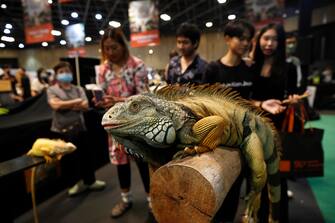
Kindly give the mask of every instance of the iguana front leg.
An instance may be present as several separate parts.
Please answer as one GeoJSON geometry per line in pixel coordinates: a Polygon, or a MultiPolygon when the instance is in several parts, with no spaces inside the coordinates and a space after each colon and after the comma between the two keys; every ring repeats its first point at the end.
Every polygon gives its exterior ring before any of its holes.
{"type": "Polygon", "coordinates": [[[257,215],[260,205],[260,200],[261,192],[265,185],[267,179],[266,166],[264,159],[263,149],[263,145],[260,140],[256,133],[253,132],[245,139],[245,143],[242,147],[242,151],[246,157],[246,161],[251,170],[251,190],[246,198],[246,208],[245,213],[246,219],[243,219],[244,222],[249,222],[250,219],[253,219],[254,222],[258,222],[257,215]]]}
{"type": "Polygon", "coordinates": [[[226,128],[225,123],[226,123],[222,117],[218,116],[210,116],[203,118],[198,121],[193,125],[192,130],[196,138],[200,139],[200,141],[198,145],[193,148],[187,147],[185,148],[185,152],[191,154],[196,152],[196,153],[200,154],[205,152],[212,151],[219,145],[222,144],[222,135],[224,134],[225,126],[226,128]]]}
{"type": "Polygon", "coordinates": [[[43,156],[46,161],[47,164],[49,164],[53,162],[53,158],[47,154],[44,154],[43,156]]]}

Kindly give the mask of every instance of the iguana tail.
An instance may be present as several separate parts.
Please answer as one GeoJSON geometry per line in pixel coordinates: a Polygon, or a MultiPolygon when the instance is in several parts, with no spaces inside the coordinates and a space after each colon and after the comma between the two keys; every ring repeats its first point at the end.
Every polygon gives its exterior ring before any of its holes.
{"type": "Polygon", "coordinates": [[[281,150],[281,143],[279,135],[277,131],[273,131],[274,141],[274,145],[273,154],[267,161],[268,169],[267,167],[268,177],[268,195],[270,204],[269,217],[269,221],[270,223],[275,222],[279,222],[280,209],[281,189],[281,181],[279,167],[280,158],[281,150]]]}
{"type": "Polygon", "coordinates": [[[35,179],[37,167],[36,166],[32,168],[31,175],[31,181],[30,179],[31,187],[31,193],[32,203],[34,219],[34,223],[39,223],[39,219],[38,212],[36,204],[36,200],[35,187],[35,179]]]}

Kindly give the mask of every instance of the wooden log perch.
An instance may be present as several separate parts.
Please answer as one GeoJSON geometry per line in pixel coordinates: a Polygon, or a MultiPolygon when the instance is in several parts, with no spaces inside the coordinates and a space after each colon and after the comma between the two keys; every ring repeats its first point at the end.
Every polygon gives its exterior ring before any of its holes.
{"type": "Polygon", "coordinates": [[[170,162],[156,170],[152,176],[151,183],[151,190],[150,194],[152,201],[152,207],[155,218],[160,223],[176,223],[180,222],[185,223],[195,223],[210,222],[220,207],[232,185],[238,176],[241,170],[241,162],[239,150],[225,147],[221,147],[212,152],[185,158],[180,160],[175,160],[170,162]]]}

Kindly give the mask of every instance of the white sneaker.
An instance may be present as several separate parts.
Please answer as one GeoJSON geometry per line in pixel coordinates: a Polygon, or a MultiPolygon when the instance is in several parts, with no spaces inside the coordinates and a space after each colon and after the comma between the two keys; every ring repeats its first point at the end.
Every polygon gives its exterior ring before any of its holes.
{"type": "Polygon", "coordinates": [[[103,190],[106,186],[106,182],[98,180],[97,180],[92,184],[87,187],[91,190],[103,190]]]}
{"type": "Polygon", "coordinates": [[[82,183],[84,182],[80,181],[78,182],[68,190],[68,195],[70,196],[74,196],[85,191],[86,189],[87,191],[87,186],[82,183]]]}
{"type": "Polygon", "coordinates": [[[287,190],[287,194],[288,198],[293,198],[294,194],[293,191],[289,190],[287,190]]]}

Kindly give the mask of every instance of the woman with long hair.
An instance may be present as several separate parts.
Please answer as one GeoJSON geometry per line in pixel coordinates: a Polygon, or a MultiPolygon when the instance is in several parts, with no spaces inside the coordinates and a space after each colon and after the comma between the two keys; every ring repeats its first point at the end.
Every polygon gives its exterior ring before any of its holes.
{"type": "MultiPolygon", "coordinates": [[[[294,67],[286,62],[285,32],[282,25],[272,23],[267,25],[260,30],[256,40],[255,50],[253,55],[254,65],[253,65],[256,76],[252,99],[262,101],[272,98],[280,100],[293,97],[293,94],[297,93],[296,80],[296,72],[294,67]]],[[[281,114],[272,115],[271,117],[278,129],[281,124],[283,116],[282,111],[281,114]]]]}
{"type": "MultiPolygon", "coordinates": [[[[287,98],[291,99],[294,102],[296,98],[297,89],[296,85],[297,75],[294,67],[286,62],[285,30],[281,24],[272,23],[267,25],[260,30],[255,42],[256,42],[255,49],[253,56],[254,64],[254,70],[256,77],[254,84],[253,99],[263,101],[272,98],[282,101],[287,98]]],[[[288,207],[287,186],[287,182],[286,178],[281,178],[281,185],[280,222],[288,222],[288,207]]],[[[263,190],[262,199],[259,218],[260,222],[267,222],[268,218],[267,195],[266,197],[267,190],[263,190]]],[[[274,123],[277,129],[281,128],[282,123],[284,116],[284,111],[277,114],[272,114],[269,116],[274,123]]]]}

